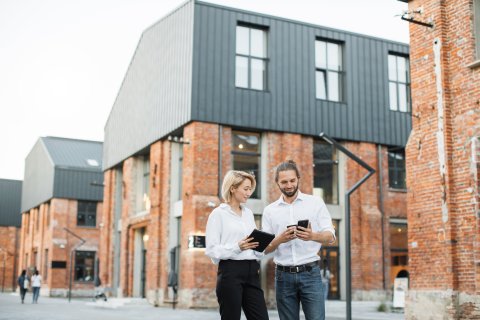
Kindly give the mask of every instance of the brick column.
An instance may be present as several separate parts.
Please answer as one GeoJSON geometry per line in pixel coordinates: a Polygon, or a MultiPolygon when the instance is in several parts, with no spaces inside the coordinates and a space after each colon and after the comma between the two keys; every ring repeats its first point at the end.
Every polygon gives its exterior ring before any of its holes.
{"type": "Polygon", "coordinates": [[[184,128],[184,138],[189,140],[191,144],[185,144],[183,152],[183,209],[181,237],[180,286],[179,297],[181,305],[185,307],[204,307],[217,305],[215,293],[216,275],[216,268],[205,254],[203,249],[188,249],[188,236],[195,234],[204,234],[207,220],[212,208],[207,205],[211,201],[216,203],[220,202],[217,196],[218,188],[218,168],[219,132],[218,125],[196,122],[192,122],[184,128]]]}

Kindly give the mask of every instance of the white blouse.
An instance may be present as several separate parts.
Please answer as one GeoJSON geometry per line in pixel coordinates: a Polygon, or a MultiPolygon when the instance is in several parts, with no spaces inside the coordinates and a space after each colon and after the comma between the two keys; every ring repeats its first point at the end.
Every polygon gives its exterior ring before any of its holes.
{"type": "Polygon", "coordinates": [[[237,215],[228,204],[223,203],[212,211],[208,219],[206,229],[206,249],[205,254],[210,257],[214,264],[218,264],[220,260],[259,260],[264,254],[251,249],[242,251],[237,242],[247,237],[256,227],[253,214],[251,210],[242,205],[242,216],[237,215]]]}

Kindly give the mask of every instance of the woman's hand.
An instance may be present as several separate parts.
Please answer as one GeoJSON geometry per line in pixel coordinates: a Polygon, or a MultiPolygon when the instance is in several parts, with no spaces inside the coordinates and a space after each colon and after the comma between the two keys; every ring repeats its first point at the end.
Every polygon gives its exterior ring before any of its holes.
{"type": "Polygon", "coordinates": [[[253,239],[253,237],[249,238],[242,239],[242,240],[238,242],[239,247],[242,251],[250,249],[252,249],[256,248],[259,244],[258,242],[251,242],[253,239]]]}

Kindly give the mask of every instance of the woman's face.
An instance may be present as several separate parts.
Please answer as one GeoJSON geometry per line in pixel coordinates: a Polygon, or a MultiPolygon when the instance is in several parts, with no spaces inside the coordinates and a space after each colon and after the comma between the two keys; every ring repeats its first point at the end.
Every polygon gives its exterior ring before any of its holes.
{"type": "Polygon", "coordinates": [[[236,200],[239,203],[245,203],[252,193],[252,184],[250,180],[249,179],[245,179],[237,188],[232,188],[232,198],[236,200]]]}

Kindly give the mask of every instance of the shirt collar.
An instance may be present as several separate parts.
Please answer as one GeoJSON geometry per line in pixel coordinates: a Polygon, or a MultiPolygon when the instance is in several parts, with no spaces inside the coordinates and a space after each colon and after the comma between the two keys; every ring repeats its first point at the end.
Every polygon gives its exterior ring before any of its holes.
{"type": "MultiPolygon", "coordinates": [[[[294,203],[299,200],[301,201],[305,200],[306,195],[299,190],[297,196],[293,202],[291,203],[294,203]]],[[[289,203],[285,202],[283,195],[282,193],[277,201],[277,205],[289,205],[289,203]]]]}

